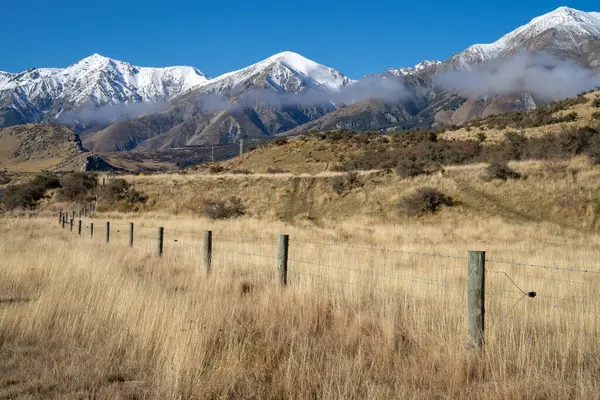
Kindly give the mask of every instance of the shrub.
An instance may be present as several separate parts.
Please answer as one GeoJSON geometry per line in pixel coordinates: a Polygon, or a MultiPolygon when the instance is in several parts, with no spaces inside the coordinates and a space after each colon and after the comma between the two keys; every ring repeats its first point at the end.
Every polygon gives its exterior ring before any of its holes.
{"type": "Polygon", "coordinates": [[[12,179],[11,177],[5,169],[4,171],[0,171],[0,185],[5,185],[10,183],[12,179]]]}
{"type": "Polygon", "coordinates": [[[77,172],[64,176],[60,181],[60,188],[58,193],[60,198],[67,201],[84,201],[91,196],[91,191],[97,187],[97,175],[81,172],[77,172]]]}
{"type": "Polygon", "coordinates": [[[229,171],[233,174],[237,174],[246,175],[252,174],[252,171],[245,169],[238,170],[240,169],[238,169],[237,169],[229,171]]]}
{"type": "Polygon", "coordinates": [[[589,147],[586,152],[589,158],[591,163],[595,165],[600,165],[600,135],[596,135],[590,140],[590,144],[589,147]]]}
{"type": "Polygon", "coordinates": [[[600,97],[596,97],[592,102],[592,106],[596,108],[600,108],[600,97]]]}
{"type": "Polygon", "coordinates": [[[276,168],[269,167],[268,169],[267,167],[266,173],[271,174],[273,174],[286,173],[290,171],[288,171],[276,168]]]}
{"type": "Polygon", "coordinates": [[[401,198],[398,204],[398,207],[407,214],[413,216],[417,216],[429,213],[435,213],[440,207],[445,206],[449,207],[454,205],[452,198],[433,188],[429,187],[418,188],[413,194],[401,198]]]}
{"type": "Polygon", "coordinates": [[[245,209],[240,198],[236,197],[231,197],[225,201],[205,201],[203,205],[203,212],[206,217],[216,220],[232,218],[241,216],[245,214],[245,209]]]}
{"type": "Polygon", "coordinates": [[[128,182],[123,179],[111,179],[105,186],[100,188],[98,192],[100,200],[111,203],[115,203],[121,201],[132,204],[145,202],[146,198],[144,195],[132,188],[128,182]]]}
{"type": "Polygon", "coordinates": [[[527,142],[527,138],[521,134],[516,132],[505,132],[504,150],[504,154],[507,160],[518,160],[522,159],[527,142]]]}
{"type": "Polygon", "coordinates": [[[43,198],[46,190],[40,186],[32,185],[31,183],[9,186],[3,198],[3,202],[7,210],[20,209],[33,209],[39,200],[43,198]]]}
{"type": "Polygon", "coordinates": [[[349,172],[345,174],[331,178],[331,187],[333,192],[339,195],[354,188],[359,187],[361,184],[358,173],[356,172],[349,172]]]}
{"type": "Polygon", "coordinates": [[[425,173],[425,171],[421,163],[416,161],[414,158],[405,158],[399,160],[395,170],[398,176],[402,178],[406,178],[413,177],[421,175],[425,173]]]}
{"type": "Polygon", "coordinates": [[[218,165],[211,165],[209,168],[209,172],[212,174],[216,174],[224,171],[224,169],[222,166],[218,165]]]}
{"type": "Polygon", "coordinates": [[[45,172],[37,175],[29,182],[17,185],[9,186],[3,200],[5,207],[10,210],[15,209],[30,209],[35,208],[37,202],[43,198],[47,190],[56,188],[60,186],[60,182],[55,174],[45,172]]]}
{"type": "Polygon", "coordinates": [[[600,119],[600,112],[595,112],[592,114],[592,118],[595,119],[600,119]]]}
{"type": "Polygon", "coordinates": [[[517,172],[512,169],[504,162],[495,161],[497,162],[493,162],[486,168],[484,177],[488,180],[497,179],[503,180],[512,179],[520,179],[521,175],[517,172]]]}

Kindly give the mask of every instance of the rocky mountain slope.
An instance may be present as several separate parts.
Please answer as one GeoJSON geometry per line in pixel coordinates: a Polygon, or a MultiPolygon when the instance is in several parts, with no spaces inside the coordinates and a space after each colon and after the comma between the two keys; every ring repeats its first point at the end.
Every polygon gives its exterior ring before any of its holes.
{"type": "Polygon", "coordinates": [[[337,105],[329,99],[338,97],[344,88],[354,82],[336,70],[316,63],[292,52],[283,52],[246,68],[213,79],[172,101],[168,111],[114,124],[106,129],[86,137],[84,141],[86,147],[98,151],[128,150],[138,147],[146,149],[235,142],[242,138],[260,138],[284,132],[310,121],[317,119],[336,109],[337,105]]]}
{"type": "Polygon", "coordinates": [[[376,100],[354,107],[358,111],[355,119],[349,117],[348,110],[336,110],[320,119],[294,129],[293,134],[334,129],[366,130],[371,129],[401,130],[409,128],[461,124],[470,120],[509,111],[527,111],[554,100],[577,94],[577,90],[589,90],[600,84],[600,13],[579,11],[566,7],[562,7],[536,18],[490,44],[476,44],[453,56],[445,62],[424,62],[412,68],[403,68],[385,71],[380,77],[413,79],[406,84],[416,96],[427,97],[427,104],[413,112],[404,112],[391,118],[388,110],[379,106],[380,101],[376,100]],[[518,86],[512,91],[495,92],[495,87],[502,86],[504,80],[533,80],[532,77],[539,76],[539,86],[560,85],[560,74],[564,75],[565,96],[556,95],[549,98],[539,98],[526,84],[520,91],[518,86]],[[463,93],[453,84],[458,81],[468,81],[457,86],[467,87],[475,81],[488,88],[486,93],[463,93]],[[590,83],[568,88],[571,80],[586,72],[586,68],[591,68],[590,75],[596,73],[596,80],[590,79],[590,83]],[[535,68],[552,70],[557,66],[562,67],[559,74],[544,79],[556,81],[542,82],[544,78],[535,68]],[[356,122],[368,120],[380,122],[366,126],[356,122]],[[365,109],[373,110],[370,114],[364,114],[365,109]],[[521,59],[510,58],[520,54],[521,59]],[[544,55],[536,58],[535,53],[544,55]],[[415,84],[416,77],[419,83],[415,84]]]}
{"type": "Polygon", "coordinates": [[[89,119],[108,124],[123,115],[137,116],[142,111],[155,111],[153,107],[143,107],[138,104],[151,104],[162,103],[190,90],[207,81],[206,76],[196,68],[188,67],[145,68],[94,54],[64,69],[52,68],[35,68],[16,74],[0,72],[0,126],[4,126],[43,121],[57,121],[65,123],[85,123],[89,119]],[[129,107],[122,105],[138,105],[129,107]]]}
{"type": "Polygon", "coordinates": [[[600,12],[585,12],[565,7],[560,7],[551,12],[535,18],[527,24],[512,31],[493,43],[487,44],[476,44],[450,58],[445,64],[444,68],[472,69],[478,64],[511,55],[520,50],[541,51],[561,58],[575,60],[589,67],[600,67],[600,56],[598,44],[600,40],[600,12]]]}
{"type": "Polygon", "coordinates": [[[43,170],[84,171],[113,169],[113,167],[102,158],[83,149],[79,136],[65,126],[58,124],[27,124],[9,127],[0,128],[0,169],[18,172],[31,172],[43,170]]]}
{"type": "Polygon", "coordinates": [[[600,14],[560,7],[507,34],[494,43],[474,45],[444,61],[425,61],[413,67],[392,69],[354,81],[338,71],[291,52],[280,53],[248,67],[211,79],[192,67],[177,67],[162,69],[145,69],[95,55],[64,70],[38,69],[18,74],[0,73],[0,126],[39,119],[48,120],[56,117],[76,122],[86,148],[98,151],[149,150],[195,145],[235,143],[243,138],[257,139],[284,134],[296,134],[333,129],[392,131],[453,125],[494,114],[516,110],[525,111],[594,87],[600,82],[600,14]],[[112,123],[92,125],[84,117],[109,119],[129,113],[129,118],[112,123]],[[128,111],[120,110],[119,104],[142,104],[128,111]],[[545,93],[552,85],[556,90],[545,93]]]}

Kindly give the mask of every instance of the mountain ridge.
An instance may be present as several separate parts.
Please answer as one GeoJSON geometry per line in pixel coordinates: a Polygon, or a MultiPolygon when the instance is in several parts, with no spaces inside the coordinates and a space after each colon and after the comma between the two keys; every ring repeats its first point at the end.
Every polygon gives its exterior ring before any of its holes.
{"type": "MultiPolygon", "coordinates": [[[[439,79],[449,71],[478,72],[482,86],[503,68],[508,68],[503,63],[523,51],[549,55],[541,62],[566,60],[583,68],[600,68],[600,13],[578,11],[564,6],[536,18],[489,44],[476,44],[452,56],[446,61],[424,61],[412,67],[394,68],[355,81],[334,69],[289,51],[282,52],[244,68],[223,74],[212,79],[193,67],[189,67],[195,78],[189,83],[174,85],[177,90],[168,93],[160,92],[154,97],[143,91],[128,90],[138,84],[139,67],[100,56],[96,54],[68,67],[75,71],[81,70],[111,84],[88,87],[71,100],[76,104],[83,98],[99,99],[89,112],[98,114],[96,107],[105,105],[105,98],[116,99],[105,110],[116,115],[119,110],[114,104],[142,104],[137,113],[129,113],[126,120],[111,122],[91,129],[84,123],[79,132],[91,132],[83,136],[84,142],[90,149],[100,151],[130,150],[139,146],[146,149],[236,142],[243,138],[258,139],[269,136],[330,129],[368,130],[372,129],[388,131],[455,124],[499,112],[531,109],[545,103],[547,99],[519,87],[511,91],[472,95],[439,79]],[[153,102],[167,99],[159,109],[144,108],[146,98],[153,102]],[[496,63],[486,70],[485,66],[492,62],[496,63]]],[[[52,93],[59,85],[50,84],[44,87],[20,88],[10,93],[13,102],[4,115],[0,112],[0,124],[38,118],[40,109],[45,109],[44,117],[47,121],[54,115],[66,119],[74,119],[82,110],[66,101],[69,118],[53,102],[52,96],[41,97],[31,105],[26,92],[36,89],[52,93]]],[[[46,79],[60,73],[55,69],[33,69],[21,73],[21,80],[36,74],[37,79],[46,79]]],[[[0,72],[0,111],[3,105],[3,86],[16,79],[15,75],[0,72]]],[[[516,85],[528,76],[522,70],[512,74],[516,85]]],[[[157,93],[156,86],[149,85],[151,94],[157,93]]]]}

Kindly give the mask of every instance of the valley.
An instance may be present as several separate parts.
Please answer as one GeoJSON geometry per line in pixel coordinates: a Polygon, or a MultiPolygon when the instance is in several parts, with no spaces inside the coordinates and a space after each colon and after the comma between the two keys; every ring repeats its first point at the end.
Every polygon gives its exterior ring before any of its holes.
{"type": "Polygon", "coordinates": [[[61,4],[61,24],[47,19],[55,5],[10,3],[4,8],[11,17],[4,25],[7,71],[0,76],[0,399],[502,399],[596,399],[600,384],[600,261],[600,13],[564,7],[551,10],[525,3],[519,5],[416,3],[354,6],[349,3],[211,4],[207,2],[150,6],[134,0],[117,4],[61,4]],[[284,49],[290,46],[333,65],[346,66],[339,70],[284,49]],[[53,68],[15,68],[38,59],[53,68]],[[104,51],[132,63],[94,53],[104,51]]]}

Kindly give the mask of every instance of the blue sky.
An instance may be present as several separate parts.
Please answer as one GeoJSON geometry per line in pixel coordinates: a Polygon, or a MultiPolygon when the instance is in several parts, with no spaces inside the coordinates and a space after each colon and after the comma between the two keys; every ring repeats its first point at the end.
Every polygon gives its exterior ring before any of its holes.
{"type": "Polygon", "coordinates": [[[537,16],[563,5],[586,11],[600,11],[598,1],[508,0],[502,2],[468,1],[362,1],[266,1],[200,1],[106,0],[99,2],[31,0],[6,1],[2,6],[0,70],[14,72],[34,67],[63,67],[94,53],[144,66],[193,65],[212,77],[241,68],[284,50],[290,50],[337,69],[353,78],[387,69],[413,65],[425,59],[445,59],[472,44],[490,42],[537,16]]]}

